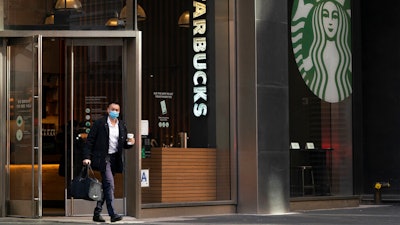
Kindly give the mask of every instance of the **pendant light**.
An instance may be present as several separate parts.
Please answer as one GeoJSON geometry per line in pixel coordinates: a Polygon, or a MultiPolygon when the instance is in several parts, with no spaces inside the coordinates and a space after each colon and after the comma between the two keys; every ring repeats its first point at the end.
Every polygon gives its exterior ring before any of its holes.
{"type": "Polygon", "coordinates": [[[113,27],[124,26],[125,24],[125,22],[121,19],[118,17],[118,13],[116,12],[115,11],[114,17],[110,18],[106,23],[105,25],[109,27],[113,27]]]}
{"type": "Polygon", "coordinates": [[[52,13],[46,17],[45,20],[45,24],[47,25],[54,24],[54,13],[52,13]]]}
{"type": "Polygon", "coordinates": [[[187,28],[190,27],[190,15],[189,11],[184,11],[180,16],[178,20],[178,26],[181,27],[187,28]]]}
{"type": "MultiPolygon", "coordinates": [[[[141,7],[138,3],[137,5],[137,17],[138,21],[142,21],[146,20],[146,16],[147,17],[145,12],[143,8],[144,7],[141,7]]],[[[123,20],[126,20],[127,16],[127,7],[126,5],[121,9],[120,16],[119,18],[123,20]]]]}
{"type": "Polygon", "coordinates": [[[55,8],[56,10],[69,9],[73,9],[78,10],[82,9],[82,5],[80,1],[78,0],[57,0],[56,5],[55,3],[55,8]]]}

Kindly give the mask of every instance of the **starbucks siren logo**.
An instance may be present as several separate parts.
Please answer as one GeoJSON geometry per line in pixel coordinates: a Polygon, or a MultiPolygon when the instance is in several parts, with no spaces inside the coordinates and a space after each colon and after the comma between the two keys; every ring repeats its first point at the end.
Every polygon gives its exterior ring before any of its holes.
{"type": "Polygon", "coordinates": [[[327,102],[334,103],[339,102],[350,96],[352,92],[352,66],[351,43],[351,25],[350,0],[294,0],[292,12],[291,27],[291,37],[295,59],[300,73],[306,84],[315,95],[327,102]]]}

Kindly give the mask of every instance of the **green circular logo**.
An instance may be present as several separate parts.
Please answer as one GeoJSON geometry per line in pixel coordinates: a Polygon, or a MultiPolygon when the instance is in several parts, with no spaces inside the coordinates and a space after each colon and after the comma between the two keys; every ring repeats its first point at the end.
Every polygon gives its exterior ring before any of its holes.
{"type": "Polygon", "coordinates": [[[22,117],[23,116],[17,116],[16,121],[17,126],[20,127],[22,126],[24,121],[22,117]]]}
{"type": "Polygon", "coordinates": [[[294,0],[291,18],[291,35],[292,45],[296,63],[302,77],[306,84],[313,93],[321,99],[327,102],[334,103],[342,101],[351,95],[352,91],[352,65],[351,42],[351,21],[350,0],[294,0]]]}

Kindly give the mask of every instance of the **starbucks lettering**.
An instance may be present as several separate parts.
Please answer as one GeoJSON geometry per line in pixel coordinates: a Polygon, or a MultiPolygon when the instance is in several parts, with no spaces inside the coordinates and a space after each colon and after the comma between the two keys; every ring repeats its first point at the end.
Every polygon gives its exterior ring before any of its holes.
{"type": "MultiPolygon", "coordinates": [[[[205,35],[206,31],[206,4],[200,2],[194,1],[193,4],[194,9],[193,16],[193,49],[194,53],[193,60],[193,65],[195,72],[193,76],[193,96],[194,94],[193,101],[194,102],[193,109],[193,113],[195,117],[207,116],[207,76],[206,72],[207,68],[207,59],[206,48],[207,44],[205,35]]],[[[202,1],[205,2],[205,0],[202,1]]]]}

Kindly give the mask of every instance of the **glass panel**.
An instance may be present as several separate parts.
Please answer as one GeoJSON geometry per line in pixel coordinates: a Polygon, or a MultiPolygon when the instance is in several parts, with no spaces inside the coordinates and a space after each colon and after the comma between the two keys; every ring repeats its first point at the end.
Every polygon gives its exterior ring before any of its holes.
{"type": "Polygon", "coordinates": [[[42,160],[43,164],[42,179],[43,187],[42,191],[43,197],[43,212],[44,216],[51,214],[54,215],[64,215],[65,178],[64,148],[65,142],[61,125],[63,108],[62,105],[63,88],[60,77],[64,77],[64,67],[61,63],[64,56],[63,48],[61,47],[64,43],[62,39],[52,38],[43,38],[43,69],[42,88],[43,92],[42,111],[42,160]]]}
{"type": "MultiPolygon", "coordinates": [[[[94,121],[106,115],[106,111],[109,101],[119,101],[122,105],[122,41],[108,40],[101,42],[91,40],[87,41],[81,39],[78,44],[77,40],[67,44],[66,52],[67,64],[67,76],[65,76],[66,91],[65,102],[66,112],[64,124],[67,143],[69,143],[66,150],[68,170],[67,174],[79,175],[82,167],[82,152],[87,136],[94,121]]],[[[124,195],[123,174],[117,173],[114,178],[115,180],[115,199],[122,199],[124,195]]],[[[77,212],[71,212],[79,214],[93,213],[94,205],[77,212]]],[[[117,212],[123,212],[121,201],[114,202],[117,212]]],[[[95,171],[95,177],[101,180],[101,174],[95,171]]],[[[75,209],[79,208],[81,203],[74,205],[75,209]]],[[[71,177],[68,175],[68,184],[71,177]]],[[[123,112],[119,118],[123,117],[123,112]]]]}
{"type": "Polygon", "coordinates": [[[311,195],[349,195],[353,194],[352,159],[352,102],[351,95],[352,89],[351,84],[352,76],[351,67],[352,63],[351,48],[351,32],[349,32],[351,25],[351,1],[343,1],[335,6],[337,12],[341,15],[337,18],[338,23],[334,30],[328,31],[323,22],[323,12],[328,6],[327,2],[322,1],[309,4],[305,6],[295,1],[290,5],[292,14],[291,23],[291,38],[293,51],[289,56],[290,123],[290,141],[299,143],[300,148],[290,150],[291,160],[291,197],[311,195]]]}
{"type": "MultiPolygon", "coordinates": [[[[300,93],[292,95],[290,106],[297,109],[290,114],[291,123],[291,140],[299,143],[300,149],[291,149],[290,153],[291,159],[291,197],[317,195],[348,195],[352,193],[352,173],[347,171],[352,171],[352,165],[351,104],[351,100],[348,99],[340,103],[333,104],[325,102],[315,97],[304,95],[302,98],[300,93]]],[[[298,90],[300,89],[292,88],[291,90],[298,90]]]]}
{"type": "MultiPolygon", "coordinates": [[[[114,1],[106,0],[96,1],[74,0],[31,0],[27,1],[13,0],[6,0],[4,5],[5,19],[5,29],[18,29],[41,30],[91,30],[116,30],[125,29],[127,10],[122,10],[126,4],[127,0],[120,0],[114,1]]],[[[133,7],[131,7],[131,17],[133,14],[133,7]]],[[[128,5],[133,6],[132,2],[128,5]]]]}
{"type": "Polygon", "coordinates": [[[145,137],[142,157],[142,169],[149,169],[149,187],[142,187],[142,203],[204,202],[208,201],[231,200],[231,183],[230,176],[231,160],[230,129],[231,125],[230,114],[230,95],[229,36],[228,17],[229,1],[208,1],[196,2],[195,7],[193,1],[171,0],[173,1],[144,1],[140,3],[152,18],[139,26],[143,36],[143,96],[142,115],[143,119],[148,121],[150,133],[145,137]]]}
{"type": "Polygon", "coordinates": [[[10,146],[10,184],[9,188],[10,192],[10,215],[33,217],[41,215],[40,202],[41,180],[39,175],[41,170],[40,149],[39,143],[40,141],[39,128],[40,120],[39,115],[40,109],[38,108],[39,98],[38,76],[37,45],[32,38],[11,40],[8,49],[8,58],[10,110],[8,122],[10,130],[9,140],[10,146]]]}

